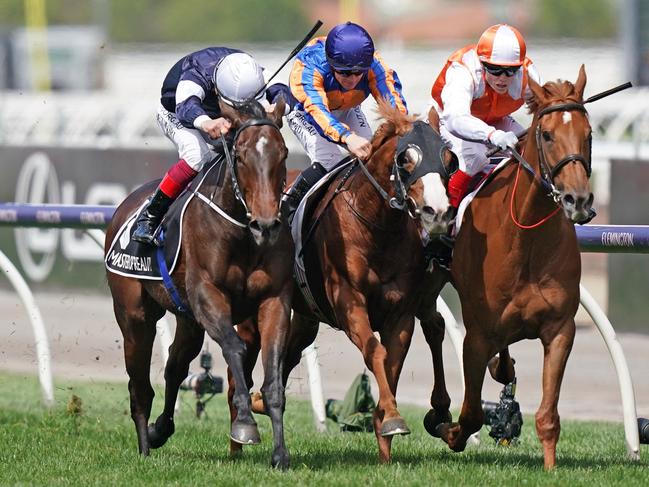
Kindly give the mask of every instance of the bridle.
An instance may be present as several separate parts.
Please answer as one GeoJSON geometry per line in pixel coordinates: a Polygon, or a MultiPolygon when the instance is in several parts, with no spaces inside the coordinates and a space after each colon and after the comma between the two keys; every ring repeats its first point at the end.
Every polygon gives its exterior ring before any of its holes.
{"type": "Polygon", "coordinates": [[[589,137],[589,150],[588,159],[579,153],[568,154],[557,162],[554,166],[550,166],[545,155],[544,147],[542,138],[541,119],[544,115],[559,111],[579,111],[587,115],[586,109],[583,103],[574,102],[560,103],[543,108],[537,115],[537,125],[535,135],[542,181],[546,187],[548,187],[554,200],[559,204],[560,193],[554,185],[554,179],[563,168],[568,164],[572,162],[579,162],[584,168],[589,179],[592,172],[591,160],[592,144],[592,133],[589,137]]]}
{"type": "MultiPolygon", "coordinates": [[[[255,126],[270,126],[274,128],[279,132],[280,130],[279,126],[269,119],[252,118],[245,121],[236,131],[232,141],[232,149],[229,148],[224,136],[222,134],[220,137],[228,167],[230,171],[231,184],[235,197],[240,203],[245,211],[245,222],[239,222],[240,226],[249,227],[252,215],[246,202],[237,177],[237,168],[236,170],[237,154],[236,147],[239,136],[246,129],[255,126]]],[[[231,217],[229,218],[232,220],[239,221],[231,217]]]]}

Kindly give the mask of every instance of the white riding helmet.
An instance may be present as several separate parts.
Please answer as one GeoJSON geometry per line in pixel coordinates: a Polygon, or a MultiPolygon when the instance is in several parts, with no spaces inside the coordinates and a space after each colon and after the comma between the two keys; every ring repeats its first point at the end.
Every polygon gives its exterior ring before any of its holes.
{"type": "Polygon", "coordinates": [[[257,93],[265,84],[263,69],[256,61],[253,57],[245,53],[237,52],[225,56],[216,66],[213,76],[213,80],[217,94],[226,102],[230,104],[234,102],[243,102],[253,98],[260,99],[264,94],[263,90],[258,96],[257,93]]]}

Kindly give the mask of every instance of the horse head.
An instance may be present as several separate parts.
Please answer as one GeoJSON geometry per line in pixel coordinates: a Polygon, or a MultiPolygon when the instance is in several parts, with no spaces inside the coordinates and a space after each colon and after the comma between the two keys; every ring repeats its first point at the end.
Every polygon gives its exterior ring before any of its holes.
{"type": "Polygon", "coordinates": [[[282,221],[280,217],[280,200],[286,179],[286,167],[285,162],[288,152],[280,131],[285,105],[284,101],[279,101],[272,112],[268,113],[259,103],[254,101],[232,106],[220,101],[221,113],[232,122],[232,127],[235,131],[231,154],[228,159],[230,164],[230,175],[235,196],[246,211],[247,225],[257,245],[271,245],[276,242],[282,227],[282,221]]]}
{"type": "Polygon", "coordinates": [[[410,216],[418,222],[422,230],[429,235],[446,234],[450,220],[449,203],[445,187],[448,177],[448,172],[440,150],[430,144],[435,134],[427,123],[415,122],[415,117],[406,115],[390,105],[387,101],[381,100],[378,104],[378,112],[385,121],[374,136],[372,143],[374,157],[380,157],[391,165],[390,176],[394,194],[390,199],[390,206],[407,211],[410,216]]]}
{"type": "Polygon", "coordinates": [[[529,144],[535,144],[542,178],[551,191],[555,200],[562,208],[567,218],[574,223],[587,221],[593,200],[593,195],[590,188],[589,179],[591,172],[591,128],[583,101],[583,94],[586,81],[585,69],[582,65],[576,82],[563,81],[549,82],[542,86],[530,79],[529,83],[533,96],[529,106],[534,116],[531,127],[529,144]]]}

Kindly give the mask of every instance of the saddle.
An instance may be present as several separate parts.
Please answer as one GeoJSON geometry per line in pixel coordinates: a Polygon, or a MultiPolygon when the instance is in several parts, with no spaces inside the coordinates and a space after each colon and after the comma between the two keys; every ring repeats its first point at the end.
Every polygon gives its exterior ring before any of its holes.
{"type": "Polygon", "coordinates": [[[117,232],[106,255],[105,264],[108,271],[124,276],[152,280],[163,280],[161,265],[165,266],[168,274],[172,274],[178,261],[182,239],[182,223],[187,206],[203,183],[209,173],[218,172],[218,185],[222,184],[223,174],[222,157],[218,157],[203,169],[189,186],[170,207],[161,224],[160,232],[163,242],[160,248],[138,242],[132,239],[133,228],[137,217],[146,204],[146,200],[127,220],[117,232]]]}

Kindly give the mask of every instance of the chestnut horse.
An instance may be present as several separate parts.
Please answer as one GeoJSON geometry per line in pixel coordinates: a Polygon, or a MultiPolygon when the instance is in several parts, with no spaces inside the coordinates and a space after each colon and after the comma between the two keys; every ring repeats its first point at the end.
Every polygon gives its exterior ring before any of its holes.
{"type": "MultiPolygon", "coordinates": [[[[180,384],[187,377],[189,364],[200,352],[205,332],[220,345],[236,388],[232,397],[234,405],[230,436],[232,441],[247,444],[260,443],[260,437],[252,413],[248,386],[244,372],[246,346],[232,326],[249,318],[258,329],[264,355],[264,399],[272,421],[274,440],[272,466],[288,467],[289,455],[284,442],[283,421],[285,398],[281,372],[289,324],[292,287],[292,267],[294,248],[288,227],[279,217],[280,199],[285,183],[287,150],[280,132],[284,103],[278,103],[273,113],[267,114],[256,101],[236,108],[221,103],[222,114],[232,121],[232,128],[236,131],[223,177],[219,178],[219,171],[210,171],[199,189],[204,198],[193,198],[185,211],[179,262],[171,277],[183,302],[189,305],[190,314],[179,314],[162,282],[122,276],[108,272],[108,283],[113,297],[115,315],[124,337],[124,352],[129,381],[132,418],[135,424],[140,454],[147,456],[150,448],[161,447],[174,432],[174,406],[180,384]],[[166,311],[176,312],[177,328],[165,370],[165,402],[163,411],[154,424],[148,425],[154,393],[149,379],[151,355],[157,322],[166,311]],[[229,220],[213,209],[216,204],[229,220]]],[[[152,182],[136,190],[118,208],[107,231],[106,251],[120,227],[151,193],[158,182],[152,182]]]]}
{"type": "MultiPolygon", "coordinates": [[[[557,407],[562,379],[575,334],[574,318],[579,304],[579,286],[581,270],[580,254],[574,224],[584,222],[588,217],[593,198],[589,183],[591,168],[591,129],[583,102],[586,74],[582,65],[576,83],[565,81],[549,82],[542,86],[529,79],[533,98],[529,105],[533,118],[522,156],[512,150],[514,157],[477,195],[465,212],[455,246],[451,275],[460,298],[466,333],[463,350],[465,396],[458,422],[441,424],[437,431],[454,451],[463,451],[469,436],[480,429],[483,423],[481,392],[486,366],[498,382],[507,383],[514,378],[514,368],[507,347],[518,340],[540,338],[544,348],[542,400],[536,415],[536,430],[543,447],[545,469],[552,469],[556,462],[556,447],[561,429],[557,407]]],[[[443,417],[447,412],[436,410],[436,417],[443,417]]]]}
{"type": "MultiPolygon", "coordinates": [[[[372,139],[372,155],[364,168],[357,166],[353,172],[337,176],[311,214],[320,216],[319,223],[303,250],[307,275],[313,272],[320,275],[321,293],[315,299],[330,325],[345,332],[362,353],[365,363],[377,380],[379,396],[373,419],[381,463],[390,461],[392,436],[411,432],[398,411],[395,397],[398,380],[414,329],[414,316],[422,295],[421,283],[425,270],[422,236],[444,234],[448,229],[449,206],[445,188],[447,173],[437,151],[432,156],[408,143],[398,146],[399,138],[408,141],[408,133],[415,133],[414,117],[405,115],[384,102],[379,102],[379,112],[385,120],[372,139]]],[[[293,315],[289,336],[284,375],[285,382],[290,372],[300,361],[301,353],[316,337],[320,320],[306,304],[301,294],[296,289],[293,301],[293,315]]],[[[417,129],[425,132],[420,124],[417,129]]]]}

